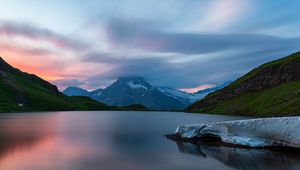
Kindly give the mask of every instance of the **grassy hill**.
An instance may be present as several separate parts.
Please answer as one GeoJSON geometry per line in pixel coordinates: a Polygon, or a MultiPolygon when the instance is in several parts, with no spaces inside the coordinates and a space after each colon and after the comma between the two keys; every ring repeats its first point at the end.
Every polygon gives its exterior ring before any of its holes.
{"type": "Polygon", "coordinates": [[[69,110],[108,110],[112,108],[89,98],[85,97],[68,97],[64,95],[58,91],[57,87],[44,80],[40,78],[35,75],[26,73],[14,68],[7,63],[0,57],[0,87],[1,91],[0,96],[0,112],[37,111],[46,111],[69,110]]]}
{"type": "Polygon", "coordinates": [[[281,59],[267,63],[251,71],[228,86],[209,95],[202,100],[195,103],[186,110],[190,112],[224,114],[237,115],[264,116],[279,116],[300,115],[300,52],[298,52],[281,59]]]}

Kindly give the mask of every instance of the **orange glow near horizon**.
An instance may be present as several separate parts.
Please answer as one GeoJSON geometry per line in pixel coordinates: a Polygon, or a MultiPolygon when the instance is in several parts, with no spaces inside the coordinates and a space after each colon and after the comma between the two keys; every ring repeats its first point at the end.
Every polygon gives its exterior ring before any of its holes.
{"type": "Polygon", "coordinates": [[[187,88],[179,89],[179,90],[189,93],[193,93],[197,92],[201,90],[204,90],[208,88],[214,87],[216,85],[206,84],[204,85],[203,85],[193,88],[187,88]]]}
{"type": "Polygon", "coordinates": [[[59,76],[57,72],[54,70],[48,67],[42,67],[36,66],[38,67],[34,66],[39,64],[38,63],[30,62],[22,62],[19,60],[6,57],[2,57],[7,63],[16,68],[22,70],[20,71],[26,72],[30,74],[34,74],[48,81],[52,81],[54,80],[64,78],[60,76],[59,76]]]}
{"type": "Polygon", "coordinates": [[[6,39],[2,40],[0,40],[0,45],[1,47],[0,52],[0,56],[9,64],[14,67],[30,74],[34,74],[40,77],[49,81],[52,80],[62,78],[58,75],[60,75],[59,71],[54,67],[58,61],[53,60],[53,58],[59,58],[56,53],[49,50],[46,50],[42,48],[33,47],[29,47],[28,44],[31,44],[26,41],[22,40],[23,41],[19,40],[18,41],[13,39],[9,41],[6,39]],[[26,45],[20,45],[19,41],[24,42],[22,43],[26,45]]]}

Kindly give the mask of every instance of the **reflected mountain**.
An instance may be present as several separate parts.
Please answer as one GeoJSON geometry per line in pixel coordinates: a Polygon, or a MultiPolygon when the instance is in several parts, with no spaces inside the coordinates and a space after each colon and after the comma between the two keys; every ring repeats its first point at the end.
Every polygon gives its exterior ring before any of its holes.
{"type": "Polygon", "coordinates": [[[255,170],[259,169],[266,170],[270,169],[275,170],[300,170],[300,153],[295,151],[290,150],[286,151],[282,150],[253,149],[249,148],[237,148],[233,147],[223,146],[213,144],[203,143],[177,142],[178,149],[181,153],[185,153],[189,154],[203,158],[212,158],[220,162],[229,167],[233,168],[237,170],[255,170]]]}

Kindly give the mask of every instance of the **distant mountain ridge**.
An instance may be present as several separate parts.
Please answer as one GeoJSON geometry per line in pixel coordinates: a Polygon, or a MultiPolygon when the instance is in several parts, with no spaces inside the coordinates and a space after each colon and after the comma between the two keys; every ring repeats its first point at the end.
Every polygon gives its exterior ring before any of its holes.
{"type": "Polygon", "coordinates": [[[229,114],[243,115],[260,116],[272,116],[295,115],[300,115],[300,52],[298,52],[281,59],[264,64],[248,73],[234,82],[222,89],[210,94],[202,100],[195,103],[188,108],[187,111],[194,112],[206,113],[229,114]]]}
{"type": "Polygon", "coordinates": [[[67,87],[69,88],[65,89],[63,93],[68,96],[83,96],[90,97],[91,94],[88,91],[81,88],[75,87],[67,87]]]}
{"type": "Polygon", "coordinates": [[[59,92],[56,86],[42,79],[35,75],[20,71],[20,70],[15,68],[10,65],[0,57],[0,87],[1,91],[0,96],[0,112],[25,111],[45,111],[68,110],[97,110],[110,109],[111,107],[86,97],[69,97],[59,92]]]}
{"type": "Polygon", "coordinates": [[[224,86],[223,84],[207,90],[191,94],[169,87],[153,86],[146,81],[141,77],[121,77],[111,85],[104,89],[100,89],[93,91],[89,92],[83,89],[76,87],[69,87],[64,90],[63,93],[70,96],[87,96],[104,103],[113,106],[126,106],[136,104],[140,104],[145,106],[150,109],[159,110],[180,110],[184,109],[190,105],[194,102],[204,97],[209,93],[224,86]]]}

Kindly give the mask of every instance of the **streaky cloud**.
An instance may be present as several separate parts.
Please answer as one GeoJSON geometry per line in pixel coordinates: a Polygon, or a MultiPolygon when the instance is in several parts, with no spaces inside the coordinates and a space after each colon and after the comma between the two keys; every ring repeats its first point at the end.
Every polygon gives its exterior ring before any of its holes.
{"type": "Polygon", "coordinates": [[[158,27],[157,23],[142,21],[132,21],[124,19],[112,19],[107,25],[107,33],[112,46],[142,49],[150,51],[161,52],[187,54],[205,54],[229,50],[246,50],[251,49],[256,50],[260,50],[272,48],[297,48],[297,46],[300,42],[300,38],[285,38],[263,34],[245,33],[195,33],[173,32],[168,32],[164,30],[164,27],[158,27]]]}
{"type": "Polygon", "coordinates": [[[75,50],[82,50],[88,48],[87,44],[62,35],[58,34],[53,31],[46,28],[43,28],[33,24],[29,23],[22,22],[17,22],[0,20],[0,35],[4,36],[13,37],[21,36],[22,37],[33,40],[44,41],[49,43],[56,47],[61,48],[63,48],[75,50]]]}

